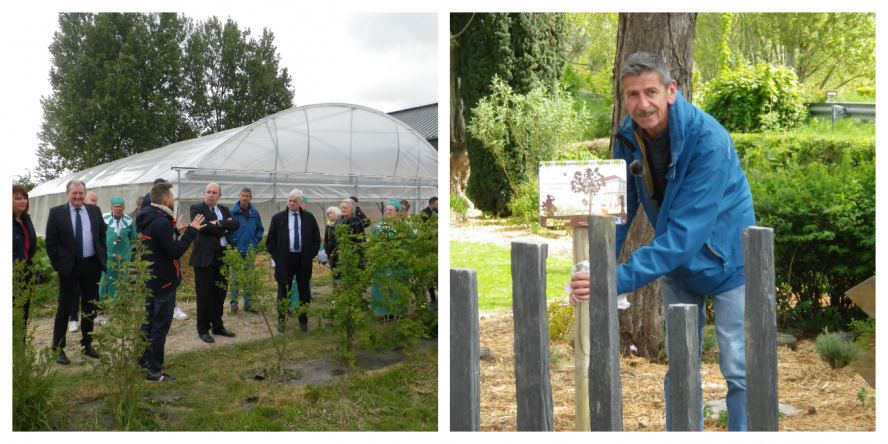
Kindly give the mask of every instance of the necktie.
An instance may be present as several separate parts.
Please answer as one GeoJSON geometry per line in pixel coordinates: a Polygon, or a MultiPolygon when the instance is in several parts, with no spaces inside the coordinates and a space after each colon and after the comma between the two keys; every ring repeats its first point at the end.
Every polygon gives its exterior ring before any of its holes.
{"type": "Polygon", "coordinates": [[[293,243],[294,247],[294,251],[300,251],[300,239],[299,226],[297,217],[297,213],[293,213],[294,221],[294,238],[293,243]]]}
{"type": "Polygon", "coordinates": [[[75,235],[75,255],[76,259],[82,259],[83,255],[83,230],[81,218],[80,213],[81,208],[75,208],[76,212],[75,235]]]}

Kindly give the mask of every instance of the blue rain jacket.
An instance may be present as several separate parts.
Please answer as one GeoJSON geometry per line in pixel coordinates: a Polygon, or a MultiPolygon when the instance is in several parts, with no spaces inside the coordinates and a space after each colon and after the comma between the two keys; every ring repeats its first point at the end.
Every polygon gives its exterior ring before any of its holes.
{"type": "Polygon", "coordinates": [[[663,201],[659,206],[652,200],[653,186],[642,142],[643,130],[627,115],[616,136],[614,159],[625,159],[627,170],[627,223],[616,227],[616,253],[618,257],[640,203],[656,231],[650,244],[633,252],[628,262],[617,267],[617,294],[633,291],[663,275],[677,280],[683,289],[705,295],[721,293],[744,284],[742,229],[756,224],[750,188],[729,134],[714,118],[689,103],[678,93],[668,112],[668,131],[671,147],[671,158],[666,177],[667,184],[663,201]],[[644,177],[634,177],[629,171],[629,166],[634,159],[644,163],[644,177]]]}
{"type": "Polygon", "coordinates": [[[243,257],[246,255],[251,247],[258,250],[258,245],[261,241],[264,233],[264,228],[258,211],[250,202],[248,211],[250,215],[249,219],[245,220],[241,207],[239,202],[236,202],[231,211],[232,217],[240,223],[238,230],[232,232],[232,238],[236,247],[243,257]]]}

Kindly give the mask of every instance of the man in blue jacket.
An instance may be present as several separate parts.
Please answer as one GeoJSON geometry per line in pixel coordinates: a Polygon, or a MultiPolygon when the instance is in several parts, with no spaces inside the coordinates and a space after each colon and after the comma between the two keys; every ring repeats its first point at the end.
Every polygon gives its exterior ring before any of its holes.
{"type": "MultiPolygon", "coordinates": [[[[707,296],[712,300],[719,351],[719,365],[728,387],[726,402],[729,414],[728,430],[746,431],[746,395],[744,333],[744,311],[745,293],[741,230],[756,224],[749,185],[740,164],[729,134],[716,120],[683,98],[662,59],[652,53],[631,54],[620,67],[625,105],[629,113],[617,132],[614,159],[624,159],[630,174],[627,181],[628,223],[616,228],[616,252],[619,256],[632,220],[641,205],[655,229],[654,238],[650,244],[633,252],[627,263],[617,266],[617,293],[622,294],[633,291],[656,279],[660,281],[664,307],[674,304],[696,304],[698,308],[698,338],[701,345],[707,296]]],[[[588,300],[589,273],[579,273],[572,278],[573,297],[579,300],[588,300]]],[[[669,375],[667,371],[664,383],[668,428],[669,420],[669,375]]]]}
{"type": "Polygon", "coordinates": [[[150,253],[144,255],[142,259],[153,263],[149,267],[153,277],[146,285],[153,295],[146,297],[146,324],[142,325],[142,334],[150,343],[140,360],[140,364],[147,369],[146,381],[173,382],[176,378],[162,371],[165,341],[170,328],[176,303],[176,290],[181,280],[181,266],[179,259],[189,247],[193,239],[204,226],[204,216],[196,215],[181,238],[179,232],[186,226],[173,216],[171,208],[174,203],[174,199],[170,183],[160,183],[154,185],[150,193],[152,205],[141,208],[136,219],[142,241],[150,253]]]}
{"type": "MultiPolygon", "coordinates": [[[[234,244],[241,254],[242,258],[248,254],[250,247],[258,251],[258,245],[261,241],[264,232],[264,228],[259,213],[251,203],[252,197],[252,193],[250,187],[244,187],[241,191],[239,197],[239,204],[231,211],[232,217],[240,223],[239,228],[232,233],[234,244]]],[[[235,285],[231,285],[230,292],[230,305],[232,313],[237,313],[238,309],[238,289],[235,285]]],[[[251,313],[259,313],[250,306],[250,295],[244,292],[244,311],[251,313]]]]}

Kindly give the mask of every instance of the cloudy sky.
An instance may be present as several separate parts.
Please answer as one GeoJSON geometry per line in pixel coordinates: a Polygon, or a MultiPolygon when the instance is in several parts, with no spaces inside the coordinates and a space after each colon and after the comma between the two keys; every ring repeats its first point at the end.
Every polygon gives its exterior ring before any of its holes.
{"type": "MultiPolygon", "coordinates": [[[[264,27],[273,31],[282,67],[288,68],[295,91],[294,103],[298,106],[319,103],[335,102],[359,104],[387,112],[438,102],[438,15],[433,13],[302,13],[295,11],[256,8],[262,12],[227,12],[209,9],[185,10],[184,15],[201,22],[214,14],[224,22],[228,17],[237,22],[241,29],[250,28],[254,37],[260,36],[264,27]]],[[[15,22],[23,25],[5,29],[3,33],[2,53],[5,68],[14,65],[15,71],[4,69],[4,129],[6,145],[8,175],[24,175],[27,168],[33,172],[37,164],[38,131],[42,122],[41,96],[48,96],[53,92],[48,80],[51,63],[48,47],[58,26],[57,13],[32,11],[17,15],[15,22]]]]}

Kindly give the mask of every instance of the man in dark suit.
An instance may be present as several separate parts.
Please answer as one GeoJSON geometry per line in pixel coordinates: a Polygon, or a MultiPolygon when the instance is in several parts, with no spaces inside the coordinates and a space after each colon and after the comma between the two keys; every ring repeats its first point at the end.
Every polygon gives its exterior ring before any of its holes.
{"type": "Polygon", "coordinates": [[[200,214],[205,218],[206,226],[200,230],[194,241],[189,265],[194,269],[197,310],[197,328],[200,339],[208,343],[215,342],[210,333],[234,338],[235,334],[225,329],[222,318],[227,289],[227,279],[221,274],[223,251],[228,244],[234,245],[230,232],[239,229],[239,222],[233,219],[228,208],[217,203],[221,195],[221,187],[215,183],[209,183],[206,188],[203,203],[192,205],[190,209],[191,220],[200,214]]]}
{"type": "Polygon", "coordinates": [[[282,308],[288,302],[292,283],[295,276],[299,296],[301,311],[299,315],[300,330],[306,333],[308,318],[306,312],[311,299],[309,284],[312,272],[312,261],[317,255],[320,248],[320,233],[316,219],[312,214],[301,209],[303,194],[301,190],[295,189],[288,194],[288,208],[272,217],[265,244],[275,263],[275,279],[278,284],[277,300],[278,304],[279,332],[284,333],[286,317],[282,308]]]}
{"type": "Polygon", "coordinates": [[[62,365],[69,365],[70,361],[64,352],[68,322],[68,317],[75,288],[79,285],[81,289],[81,310],[83,314],[80,330],[82,337],[83,354],[95,358],[101,357],[91,345],[93,326],[97,308],[96,304],[99,294],[99,283],[102,273],[106,271],[107,254],[105,241],[107,226],[103,220],[101,210],[97,206],[84,203],[86,192],[86,184],[78,180],[70,180],[66,187],[67,203],[50,209],[45,238],[47,254],[53,268],[59,274],[59,299],[53,327],[52,350],[60,349],[56,362],[62,365]]]}

